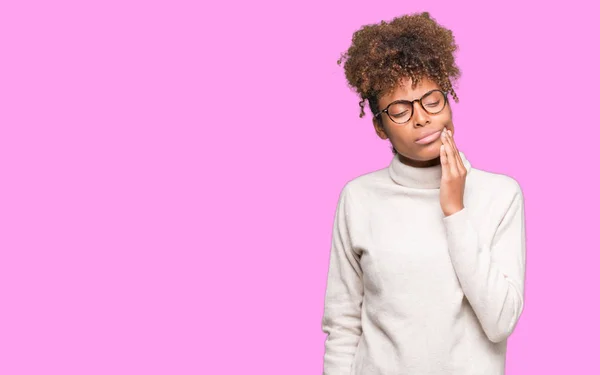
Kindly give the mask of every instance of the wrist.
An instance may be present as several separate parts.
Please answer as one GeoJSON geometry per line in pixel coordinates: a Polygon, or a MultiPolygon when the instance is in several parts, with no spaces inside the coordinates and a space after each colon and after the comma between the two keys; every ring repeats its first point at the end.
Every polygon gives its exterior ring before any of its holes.
{"type": "Polygon", "coordinates": [[[444,215],[447,217],[459,212],[464,209],[464,205],[457,205],[443,210],[444,215]]]}

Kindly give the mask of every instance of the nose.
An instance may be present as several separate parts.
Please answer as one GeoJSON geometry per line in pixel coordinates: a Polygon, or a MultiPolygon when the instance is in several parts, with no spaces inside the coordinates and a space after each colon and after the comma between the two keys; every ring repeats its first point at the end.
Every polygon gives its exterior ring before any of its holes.
{"type": "Polygon", "coordinates": [[[425,124],[429,122],[429,114],[422,107],[418,101],[414,101],[413,104],[413,122],[415,127],[421,127],[425,125],[425,124]]]}

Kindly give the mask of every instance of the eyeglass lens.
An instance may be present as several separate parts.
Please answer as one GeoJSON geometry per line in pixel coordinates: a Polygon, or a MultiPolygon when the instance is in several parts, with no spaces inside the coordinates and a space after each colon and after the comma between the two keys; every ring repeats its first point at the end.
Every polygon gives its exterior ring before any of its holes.
{"type": "MultiPolygon", "coordinates": [[[[399,123],[407,122],[411,117],[413,109],[413,105],[408,102],[393,103],[388,109],[388,113],[392,121],[399,123]]],[[[443,93],[439,91],[433,91],[433,92],[422,98],[422,103],[425,110],[431,114],[435,114],[439,112],[443,109],[445,102],[443,93]]]]}

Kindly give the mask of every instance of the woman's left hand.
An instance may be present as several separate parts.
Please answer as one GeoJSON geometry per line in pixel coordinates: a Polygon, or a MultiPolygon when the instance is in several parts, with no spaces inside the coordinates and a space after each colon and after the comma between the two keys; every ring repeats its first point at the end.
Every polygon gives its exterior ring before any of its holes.
{"type": "Polygon", "coordinates": [[[464,209],[464,204],[463,200],[467,171],[463,163],[450,131],[444,128],[442,135],[442,145],[440,149],[440,157],[442,169],[442,173],[440,189],[440,202],[442,210],[446,217],[464,209]]]}

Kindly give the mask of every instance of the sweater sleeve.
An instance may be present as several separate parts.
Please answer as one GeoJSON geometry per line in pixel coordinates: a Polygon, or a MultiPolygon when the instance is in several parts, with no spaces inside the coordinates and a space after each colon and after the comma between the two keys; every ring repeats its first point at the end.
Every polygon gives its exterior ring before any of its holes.
{"type": "Polygon", "coordinates": [[[361,310],[363,294],[362,271],[359,262],[359,257],[353,249],[350,234],[350,201],[345,188],[340,196],[335,214],[325,297],[324,312],[322,320],[322,329],[327,335],[325,342],[324,365],[323,375],[343,375],[350,374],[352,364],[362,331],[361,318],[361,310]]]}
{"type": "Polygon", "coordinates": [[[523,310],[526,254],[526,242],[523,196],[520,188],[517,184],[517,190],[497,229],[490,246],[484,246],[478,240],[478,235],[469,216],[469,210],[465,207],[460,211],[444,218],[446,229],[450,256],[460,284],[482,327],[489,340],[496,343],[506,340],[512,333],[523,310]]]}

